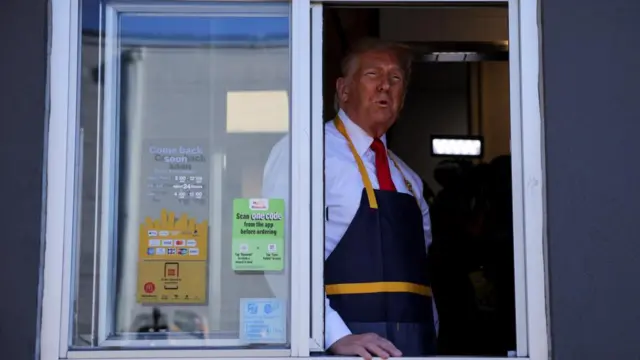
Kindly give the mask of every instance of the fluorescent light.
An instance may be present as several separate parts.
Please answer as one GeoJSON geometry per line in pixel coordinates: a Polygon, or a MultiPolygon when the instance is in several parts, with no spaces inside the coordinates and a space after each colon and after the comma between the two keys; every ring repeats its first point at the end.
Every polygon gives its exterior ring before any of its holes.
{"type": "Polygon", "coordinates": [[[226,123],[226,129],[228,133],[284,133],[288,131],[289,125],[289,105],[288,92],[285,90],[275,91],[237,91],[227,92],[226,123]]]}
{"type": "Polygon", "coordinates": [[[463,136],[459,137],[449,136],[432,136],[432,155],[437,156],[443,156],[478,157],[482,156],[483,148],[483,142],[481,137],[467,137],[463,136]]]}

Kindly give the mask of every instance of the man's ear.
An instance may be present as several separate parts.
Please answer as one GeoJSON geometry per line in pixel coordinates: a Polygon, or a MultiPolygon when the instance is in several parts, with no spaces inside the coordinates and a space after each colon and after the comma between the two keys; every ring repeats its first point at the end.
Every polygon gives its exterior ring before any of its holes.
{"type": "Polygon", "coordinates": [[[404,108],[406,96],[406,92],[403,92],[403,96],[402,94],[400,105],[398,109],[398,112],[402,110],[404,108]]]}
{"type": "Polygon", "coordinates": [[[346,79],[343,77],[341,77],[337,79],[336,84],[336,92],[340,101],[343,102],[347,100],[348,98],[348,89],[346,79]]]}

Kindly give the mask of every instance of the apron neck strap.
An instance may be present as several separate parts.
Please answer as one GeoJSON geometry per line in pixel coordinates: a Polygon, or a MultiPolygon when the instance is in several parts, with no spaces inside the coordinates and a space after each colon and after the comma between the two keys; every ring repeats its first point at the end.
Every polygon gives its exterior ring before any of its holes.
{"type": "Polygon", "coordinates": [[[343,123],[339,116],[335,116],[334,123],[337,129],[346,140],[349,146],[351,152],[357,163],[358,169],[365,187],[369,203],[370,208],[375,209],[379,208],[378,206],[374,191],[366,169],[362,160],[355,148],[351,139],[347,132],[343,123]]]}
{"type": "MultiPolygon", "coordinates": [[[[338,115],[334,121],[336,128],[347,141],[348,145],[353,156],[357,163],[358,169],[365,187],[370,207],[373,209],[377,209],[378,205],[372,185],[366,168],[351,139],[347,132],[343,122],[338,115]]],[[[418,198],[410,182],[409,182],[400,168],[394,156],[390,156],[391,159],[394,165],[398,170],[403,178],[405,184],[416,200],[418,202],[418,198]]]]}

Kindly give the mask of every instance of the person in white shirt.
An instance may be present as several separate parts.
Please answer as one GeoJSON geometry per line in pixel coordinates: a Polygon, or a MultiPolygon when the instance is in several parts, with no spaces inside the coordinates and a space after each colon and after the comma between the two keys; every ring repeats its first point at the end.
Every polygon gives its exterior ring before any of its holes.
{"type": "MultiPolygon", "coordinates": [[[[427,263],[427,253],[431,240],[429,209],[423,195],[422,182],[418,175],[386,148],[386,132],[395,122],[402,107],[411,71],[410,50],[398,44],[368,39],[356,45],[342,62],[342,76],[336,82],[336,98],[340,109],[336,118],[325,124],[325,290],[327,295],[325,310],[325,344],[331,353],[337,355],[357,355],[369,360],[373,356],[384,358],[402,356],[427,356],[436,354],[436,323],[427,263]]],[[[263,192],[264,197],[288,197],[289,141],[285,137],[272,149],[264,171],[263,192]]]]}

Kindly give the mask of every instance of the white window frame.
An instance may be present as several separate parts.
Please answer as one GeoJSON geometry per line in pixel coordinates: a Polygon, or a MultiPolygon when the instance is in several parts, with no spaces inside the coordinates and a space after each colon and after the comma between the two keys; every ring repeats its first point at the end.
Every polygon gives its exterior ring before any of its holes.
{"type": "MultiPolygon", "coordinates": [[[[46,237],[44,287],[40,350],[41,360],[55,360],[64,358],[95,359],[109,358],[132,359],[146,358],[219,359],[255,358],[265,356],[283,360],[289,357],[310,357],[310,351],[321,350],[324,340],[324,294],[322,274],[324,248],[322,161],[323,151],[321,111],[322,105],[321,59],[318,55],[323,43],[310,39],[321,39],[321,3],[347,2],[338,0],[314,2],[313,8],[309,0],[292,0],[291,23],[291,69],[292,73],[291,106],[292,159],[291,192],[300,195],[293,198],[291,214],[306,213],[312,203],[311,218],[303,216],[293,221],[291,231],[297,240],[292,242],[291,271],[291,348],[288,354],[271,353],[267,350],[188,350],[96,351],[77,353],[66,353],[70,318],[70,293],[62,291],[70,288],[71,277],[59,275],[72,273],[72,242],[76,234],[74,192],[78,184],[79,146],[78,118],[79,0],[57,0],[51,2],[51,21],[49,70],[49,112],[46,237]],[[311,276],[313,285],[308,284],[311,276]]],[[[525,265],[516,270],[516,277],[527,281],[517,283],[516,292],[523,295],[518,300],[518,325],[524,324],[524,331],[518,331],[518,357],[538,360],[549,359],[548,311],[546,297],[545,230],[544,154],[541,110],[539,50],[538,5],[536,0],[509,0],[509,17],[512,141],[514,208],[514,236],[523,240],[515,246],[516,259],[525,265]]],[[[352,3],[392,3],[394,0],[348,0],[352,3]]],[[[439,0],[454,3],[461,0],[439,0]]],[[[425,1],[403,0],[404,3],[425,1]]]]}
{"type": "MultiPolygon", "coordinates": [[[[537,2],[533,0],[493,0],[508,5],[509,31],[509,50],[511,142],[513,197],[515,279],[517,343],[516,356],[520,358],[539,359],[548,359],[548,345],[544,253],[543,210],[544,206],[542,121],[540,113],[538,87],[539,61],[537,18],[537,2]]],[[[322,165],[322,145],[321,136],[323,120],[322,41],[323,37],[322,12],[323,4],[347,3],[351,5],[379,3],[390,5],[395,1],[383,0],[316,0],[312,6],[312,123],[314,167],[313,184],[318,187],[322,180],[318,167],[322,165]]],[[[323,344],[324,295],[322,276],[324,253],[322,245],[324,236],[322,228],[318,225],[313,227],[312,264],[314,276],[312,286],[312,332],[311,345],[323,344]]],[[[314,188],[312,224],[322,217],[323,206],[321,197],[322,189],[314,188]]],[[[401,3],[454,3],[487,2],[479,0],[448,0],[442,1],[408,0],[401,3]]]]}
{"type": "MultiPolygon", "coordinates": [[[[289,251],[297,256],[291,256],[289,349],[201,349],[204,346],[231,346],[239,344],[224,342],[200,341],[196,344],[170,342],[174,346],[184,346],[178,350],[114,350],[94,349],[86,351],[68,349],[70,324],[73,313],[71,307],[74,266],[69,260],[73,258],[77,231],[76,217],[78,203],[77,188],[80,184],[82,144],[79,140],[80,132],[78,119],[80,90],[79,86],[80,34],[79,19],[81,11],[79,0],[57,0],[51,4],[52,24],[50,66],[52,70],[50,76],[51,112],[49,118],[49,152],[48,163],[52,165],[48,172],[47,189],[47,211],[53,215],[47,219],[43,311],[41,350],[41,359],[160,358],[226,358],[307,356],[309,319],[310,303],[309,266],[299,259],[310,258],[310,238],[309,223],[310,179],[309,78],[309,32],[290,31],[290,52],[291,70],[291,145],[298,150],[291,153],[291,187],[292,199],[290,214],[299,214],[291,224],[292,243],[289,251]],[[183,348],[190,345],[197,345],[200,349],[183,348]]],[[[175,2],[170,4],[160,3],[152,9],[130,3],[115,3],[106,7],[106,29],[108,33],[114,33],[118,14],[125,12],[177,13],[182,15],[210,10],[210,2],[187,7],[175,2]]],[[[114,124],[113,108],[118,106],[113,92],[117,85],[117,71],[119,64],[116,54],[118,39],[105,39],[105,114],[101,117],[108,124],[114,124]]],[[[110,293],[106,271],[110,266],[109,229],[103,229],[98,245],[101,249],[101,293],[110,293]]],[[[297,0],[291,2],[289,17],[292,29],[309,28],[309,2],[297,0]]],[[[112,162],[114,128],[110,127],[104,130],[106,148],[104,149],[103,182],[110,185],[113,181],[112,162]]],[[[105,336],[107,328],[104,324],[97,331],[100,346],[151,345],[148,341],[106,340],[105,336]]],[[[105,224],[109,223],[114,206],[112,185],[102,191],[106,198],[101,213],[105,224]]],[[[97,316],[104,322],[110,312],[101,300],[97,316]]],[[[161,342],[154,342],[155,346],[168,345],[161,342]]]]}
{"type": "MultiPolygon", "coordinates": [[[[113,283],[114,277],[112,270],[115,258],[112,242],[117,198],[117,191],[113,185],[119,180],[116,170],[120,167],[116,161],[118,149],[116,124],[118,119],[120,85],[118,77],[121,64],[120,57],[119,18],[124,15],[149,16],[165,16],[169,15],[207,17],[237,16],[239,12],[246,16],[245,10],[232,4],[221,6],[211,2],[197,4],[163,3],[155,4],[146,2],[142,3],[129,1],[125,2],[113,1],[105,6],[105,55],[104,110],[103,123],[110,127],[100,126],[103,136],[101,150],[103,154],[102,184],[110,184],[102,187],[101,224],[108,224],[102,226],[99,243],[100,247],[100,294],[112,294],[114,287],[113,283]]],[[[98,308],[98,343],[104,347],[243,347],[241,339],[141,340],[126,338],[115,340],[107,338],[107,333],[113,326],[114,300],[100,301],[98,308]]],[[[223,254],[219,252],[221,239],[219,232],[220,226],[216,226],[215,222],[218,217],[214,216],[212,223],[209,242],[214,249],[210,266],[218,266],[217,277],[211,276],[208,284],[212,298],[209,302],[214,311],[219,313],[221,282],[219,267],[223,254]]],[[[269,7],[261,7],[257,5],[250,11],[260,17],[269,15],[282,16],[281,10],[274,11],[269,7]]],[[[287,349],[262,350],[268,356],[288,355],[292,352],[287,349]]],[[[220,182],[214,182],[216,174],[212,173],[213,194],[220,193],[220,182]]],[[[79,351],[74,351],[73,357],[82,355],[79,351]]],[[[74,274],[64,274],[65,278],[74,274]]],[[[260,350],[250,350],[255,353],[260,350]]],[[[216,167],[212,161],[212,168],[216,167]]]]}
{"type": "MultiPolygon", "coordinates": [[[[522,111],[536,111],[539,117],[539,107],[529,109],[535,102],[527,102],[527,97],[536,93],[524,93],[525,81],[529,81],[527,70],[538,69],[537,65],[532,69],[525,61],[530,61],[523,53],[537,51],[530,58],[538,59],[537,49],[524,47],[531,43],[530,38],[523,38],[523,22],[528,20],[525,14],[532,16],[537,9],[523,8],[531,5],[531,1],[499,0],[494,2],[508,4],[510,56],[509,60],[510,78],[511,153],[513,161],[512,175],[513,193],[514,241],[517,342],[516,355],[521,358],[534,357],[541,348],[539,336],[540,329],[546,329],[544,281],[539,291],[530,291],[540,285],[540,271],[544,280],[544,260],[539,246],[542,242],[542,189],[539,185],[543,179],[541,162],[542,150],[540,120],[522,111]],[[525,190],[525,179],[536,179],[533,184],[528,183],[525,190]],[[531,204],[527,209],[524,204],[531,204]],[[532,129],[538,125],[537,131],[532,129]]],[[[348,3],[352,5],[377,3],[392,4],[390,0],[318,0],[313,2],[311,11],[312,57],[312,172],[313,176],[312,209],[312,332],[310,342],[311,351],[322,351],[324,342],[324,310],[323,263],[324,259],[323,194],[322,180],[323,164],[323,108],[323,4],[348,3]]],[[[401,3],[415,3],[444,2],[439,1],[409,0],[401,3]]],[[[447,3],[470,2],[463,0],[446,0],[447,3]]],[[[471,2],[487,2],[475,0],[471,2]]]]}

